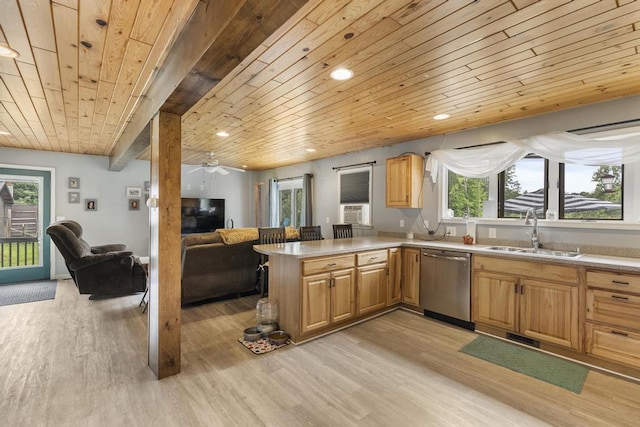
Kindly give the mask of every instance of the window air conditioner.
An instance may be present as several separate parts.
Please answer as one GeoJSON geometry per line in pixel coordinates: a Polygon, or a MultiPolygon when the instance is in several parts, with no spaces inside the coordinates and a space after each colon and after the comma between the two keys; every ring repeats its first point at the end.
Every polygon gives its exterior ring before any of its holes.
{"type": "Polygon", "coordinates": [[[362,205],[345,205],[344,208],[344,222],[352,224],[362,224],[362,205]]]}

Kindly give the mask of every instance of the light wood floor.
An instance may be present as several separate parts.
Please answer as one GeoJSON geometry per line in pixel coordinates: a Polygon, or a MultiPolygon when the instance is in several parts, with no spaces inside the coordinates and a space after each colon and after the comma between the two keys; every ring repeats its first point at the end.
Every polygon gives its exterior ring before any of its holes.
{"type": "Polygon", "coordinates": [[[71,281],[60,281],[55,300],[0,307],[0,426],[50,426],[239,426],[258,425],[281,426],[345,426],[354,425],[421,426],[638,425],[640,414],[640,385],[592,371],[579,395],[493,365],[458,352],[475,334],[401,310],[299,346],[290,345],[267,355],[254,355],[236,341],[245,327],[252,326],[256,296],[183,309],[182,374],[157,382],[146,365],[146,317],[137,306],[140,296],[94,301],[78,294],[71,281]]]}

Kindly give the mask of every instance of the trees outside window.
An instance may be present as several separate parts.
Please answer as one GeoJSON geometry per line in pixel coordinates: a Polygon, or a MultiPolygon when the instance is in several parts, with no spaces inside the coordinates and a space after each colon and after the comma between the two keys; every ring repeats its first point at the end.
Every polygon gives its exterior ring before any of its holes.
{"type": "Polygon", "coordinates": [[[547,176],[548,162],[541,157],[532,155],[524,158],[500,174],[499,181],[499,213],[498,217],[509,218],[520,218],[525,216],[528,209],[531,208],[535,209],[537,215],[543,216],[547,209],[547,176]]]}
{"type": "Polygon", "coordinates": [[[608,220],[623,220],[623,165],[615,165],[591,166],[571,164],[560,164],[560,205],[559,214],[561,219],[585,219],[608,220]],[[605,186],[603,179],[610,175],[613,179],[611,186],[605,186]]]}
{"type": "Polygon", "coordinates": [[[558,175],[557,187],[553,186],[553,200],[549,200],[549,161],[538,156],[527,156],[494,178],[469,178],[447,171],[446,207],[443,213],[444,217],[466,218],[470,217],[481,218],[488,214],[484,211],[485,203],[492,194],[492,201],[497,196],[497,218],[523,218],[529,208],[534,208],[539,218],[545,218],[546,210],[557,211],[559,219],[590,220],[623,220],[623,193],[624,169],[623,165],[590,166],[574,164],[555,164],[554,169],[558,175]],[[606,186],[602,180],[609,176],[612,183],[606,186]]]}
{"type": "Polygon", "coordinates": [[[458,175],[448,170],[448,209],[453,212],[453,217],[483,217],[483,203],[488,200],[489,192],[489,178],[470,178],[458,175]]]}

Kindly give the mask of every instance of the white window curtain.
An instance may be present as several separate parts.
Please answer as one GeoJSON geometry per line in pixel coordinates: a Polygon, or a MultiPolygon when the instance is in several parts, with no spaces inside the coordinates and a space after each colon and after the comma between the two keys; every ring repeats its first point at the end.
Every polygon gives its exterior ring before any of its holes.
{"type": "Polygon", "coordinates": [[[278,227],[278,204],[277,200],[278,192],[278,185],[276,179],[269,179],[269,221],[270,227],[278,227]]]}
{"type": "Polygon", "coordinates": [[[640,161],[640,136],[596,137],[585,135],[578,135],[567,132],[555,132],[501,143],[464,149],[437,150],[431,153],[427,162],[427,170],[431,172],[432,181],[436,183],[438,170],[440,164],[459,175],[474,178],[480,178],[498,174],[523,158],[530,153],[561,163],[572,163],[592,166],[628,164],[640,161]]]}
{"type": "Polygon", "coordinates": [[[499,173],[523,158],[530,152],[526,149],[509,143],[498,143],[489,145],[464,149],[459,149],[439,150],[432,152],[428,159],[426,168],[430,173],[434,184],[437,180],[437,175],[440,163],[441,164],[458,175],[474,178],[482,178],[499,173]]]}
{"type": "Polygon", "coordinates": [[[527,149],[540,156],[561,163],[572,163],[592,166],[626,164],[640,161],[640,136],[614,138],[610,137],[601,138],[575,134],[567,132],[558,132],[529,137],[524,139],[508,141],[516,146],[527,149]]]}

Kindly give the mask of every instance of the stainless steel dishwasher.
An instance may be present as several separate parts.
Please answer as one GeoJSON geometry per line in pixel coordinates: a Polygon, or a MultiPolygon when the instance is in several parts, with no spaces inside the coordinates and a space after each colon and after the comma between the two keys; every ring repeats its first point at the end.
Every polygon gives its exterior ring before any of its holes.
{"type": "Polygon", "coordinates": [[[474,329],[474,325],[471,321],[470,253],[446,250],[430,249],[421,249],[420,282],[420,305],[424,310],[425,316],[431,317],[469,329],[474,329]]]}

